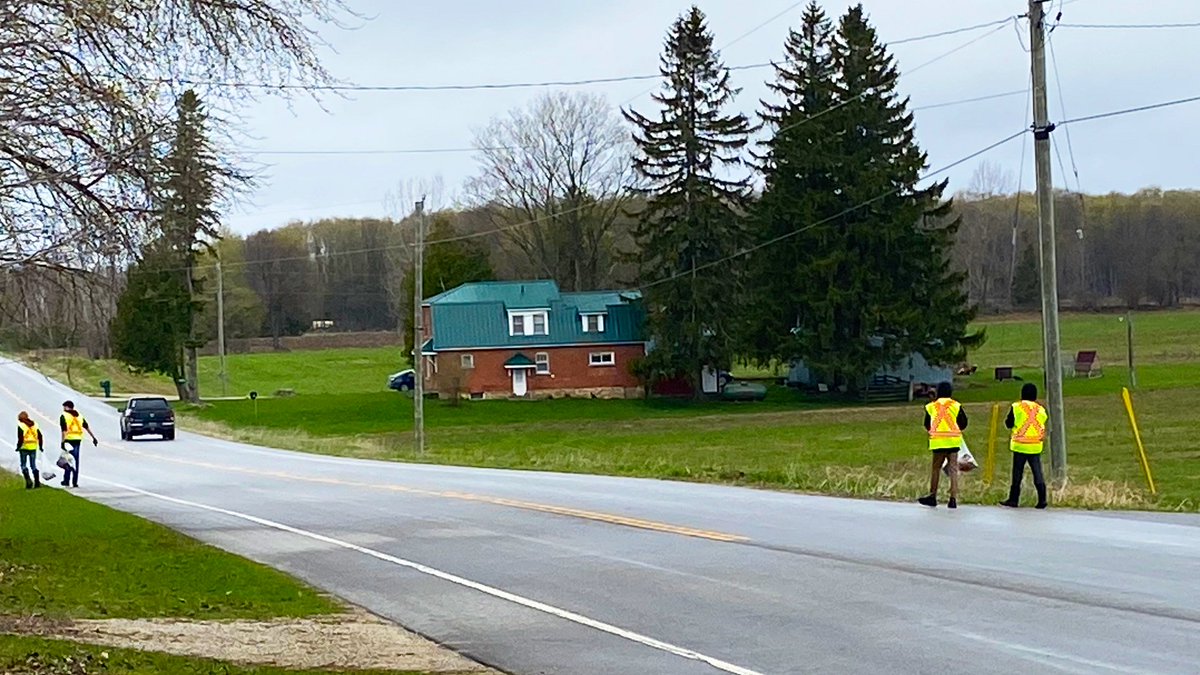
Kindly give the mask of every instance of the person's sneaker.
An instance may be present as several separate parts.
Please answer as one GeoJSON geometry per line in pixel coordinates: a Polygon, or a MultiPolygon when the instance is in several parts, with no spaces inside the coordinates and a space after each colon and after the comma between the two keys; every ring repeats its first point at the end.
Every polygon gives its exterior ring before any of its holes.
{"type": "Polygon", "coordinates": [[[928,495],[917,499],[918,503],[930,507],[937,507],[937,499],[935,495],[928,495]]]}
{"type": "Polygon", "coordinates": [[[1009,500],[1004,500],[998,504],[1003,507],[1012,508],[1018,508],[1019,504],[1016,502],[1009,500]]]}
{"type": "Polygon", "coordinates": [[[1047,508],[1048,504],[1045,502],[1039,502],[1035,507],[1035,508],[1040,510],[1044,510],[1047,508]]]}
{"type": "Polygon", "coordinates": [[[948,503],[948,505],[947,505],[949,509],[956,509],[957,507],[957,502],[955,498],[951,498],[948,503]]]}

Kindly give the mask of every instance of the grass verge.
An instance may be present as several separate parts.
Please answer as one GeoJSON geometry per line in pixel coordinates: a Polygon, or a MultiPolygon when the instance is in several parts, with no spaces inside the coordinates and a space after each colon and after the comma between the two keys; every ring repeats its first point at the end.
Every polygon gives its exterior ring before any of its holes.
{"type": "MultiPolygon", "coordinates": [[[[203,433],[269,446],[342,456],[487,467],[591,473],[723,483],[859,497],[909,500],[927,488],[928,462],[920,407],[791,410],[750,414],[692,414],[574,418],[552,414],[563,401],[465,403],[456,409],[431,401],[426,456],[416,457],[406,422],[397,413],[371,413],[381,424],[362,434],[345,419],[320,418],[313,410],[285,407],[302,401],[281,401],[268,426],[247,424],[241,414],[224,415],[242,403],[215,405],[185,419],[185,424],[203,433]],[[438,421],[460,413],[459,424],[443,424],[438,421]],[[380,431],[389,418],[397,431],[380,431]]],[[[1068,432],[1071,438],[1070,485],[1054,497],[1058,506],[1196,511],[1200,503],[1200,450],[1195,441],[1195,409],[1200,406],[1200,388],[1151,391],[1135,395],[1139,419],[1160,494],[1148,494],[1122,403],[1116,394],[1068,398],[1068,432]]],[[[964,479],[965,502],[996,502],[1005,495],[1010,459],[1002,428],[996,438],[996,472],[990,487],[979,472],[964,479]]],[[[966,436],[981,463],[986,455],[990,403],[967,404],[972,423],[966,436]]],[[[630,402],[587,401],[590,410],[630,402]]]]}
{"type": "MultiPolygon", "coordinates": [[[[329,675],[330,670],[291,670],[272,667],[241,666],[212,660],[174,656],[159,653],[87,646],[67,641],[0,635],[0,672],[16,675],[90,675],[98,673],[128,675],[329,675]]],[[[416,671],[343,671],[363,675],[425,675],[416,671]]]]}
{"type": "Polygon", "coordinates": [[[22,481],[0,472],[0,528],[0,616],[37,614],[50,618],[73,619],[125,618],[260,619],[330,614],[342,611],[338,604],[279,572],[196,541],[161,526],[54,489],[24,491],[22,481]]]}

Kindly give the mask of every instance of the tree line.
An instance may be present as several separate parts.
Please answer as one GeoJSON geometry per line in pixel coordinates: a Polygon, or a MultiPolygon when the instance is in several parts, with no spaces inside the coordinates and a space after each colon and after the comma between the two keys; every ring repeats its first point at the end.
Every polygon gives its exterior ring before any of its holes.
{"type": "MultiPolygon", "coordinates": [[[[952,362],[984,337],[968,330],[976,312],[1037,308],[1036,203],[999,167],[983,164],[969,187],[950,197],[947,182],[921,180],[927,165],[893,58],[860,4],[833,20],[814,1],[782,45],[767,99],[750,115],[736,107],[737,92],[700,9],[692,7],[668,29],[660,64],[661,86],[648,106],[618,110],[594,93],[550,93],[493,120],[475,133],[479,169],[452,206],[430,212],[424,286],[428,295],[482,279],[553,279],[565,290],[642,288],[652,355],[639,367],[648,380],[682,376],[695,384],[702,367],[726,367],[737,358],[772,364],[803,358],[812,369],[852,389],[873,369],[918,351],[935,361],[952,362]]],[[[147,206],[135,219],[87,238],[87,247],[48,237],[17,264],[0,264],[0,337],[8,347],[77,347],[188,381],[198,347],[216,335],[216,292],[222,288],[227,338],[292,335],[314,329],[403,331],[411,346],[413,217],[303,221],[242,236],[222,230],[216,212],[252,180],[226,161],[224,119],[210,114],[196,91],[171,96],[174,120],[157,119],[145,186],[124,186],[147,206]]],[[[1147,190],[1131,195],[1057,194],[1060,288],[1067,306],[1177,305],[1199,295],[1196,193],[1147,190]]],[[[271,58],[304,64],[315,78],[323,75],[301,42],[271,58]]]]}

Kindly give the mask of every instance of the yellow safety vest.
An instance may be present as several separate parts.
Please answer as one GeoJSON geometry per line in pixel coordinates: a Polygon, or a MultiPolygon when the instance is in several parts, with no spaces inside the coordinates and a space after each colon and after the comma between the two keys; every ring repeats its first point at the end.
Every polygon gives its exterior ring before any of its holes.
{"type": "Polygon", "coordinates": [[[1048,414],[1045,408],[1036,402],[1028,401],[1018,401],[1012,405],[1012,410],[1014,421],[1011,438],[1010,447],[1013,452],[1028,454],[1039,454],[1043,452],[1048,414]]]}
{"type": "Polygon", "coordinates": [[[21,450],[39,450],[39,431],[36,423],[28,425],[18,421],[18,426],[22,433],[22,439],[21,450]]]}
{"type": "Polygon", "coordinates": [[[64,413],[63,416],[66,426],[66,430],[64,436],[65,440],[82,440],[84,436],[84,420],[81,414],[77,415],[73,415],[69,413],[64,413]]]}
{"type": "Polygon", "coordinates": [[[957,418],[961,408],[961,404],[953,399],[939,399],[928,404],[925,409],[931,420],[929,432],[929,449],[934,450],[956,450],[960,448],[963,435],[957,423],[957,418]]]}

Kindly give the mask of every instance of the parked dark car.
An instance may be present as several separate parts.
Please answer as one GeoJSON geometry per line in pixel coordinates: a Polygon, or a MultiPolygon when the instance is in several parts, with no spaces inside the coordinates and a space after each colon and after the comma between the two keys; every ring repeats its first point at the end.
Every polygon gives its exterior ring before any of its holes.
{"type": "Polygon", "coordinates": [[[167,400],[161,397],[135,397],[128,400],[125,406],[120,409],[120,436],[122,440],[131,440],[142,435],[159,435],[165,440],[175,440],[175,414],[167,400]]]}
{"type": "Polygon", "coordinates": [[[397,391],[412,391],[415,386],[415,372],[411,369],[406,369],[391,375],[388,380],[388,388],[397,391]]]}

